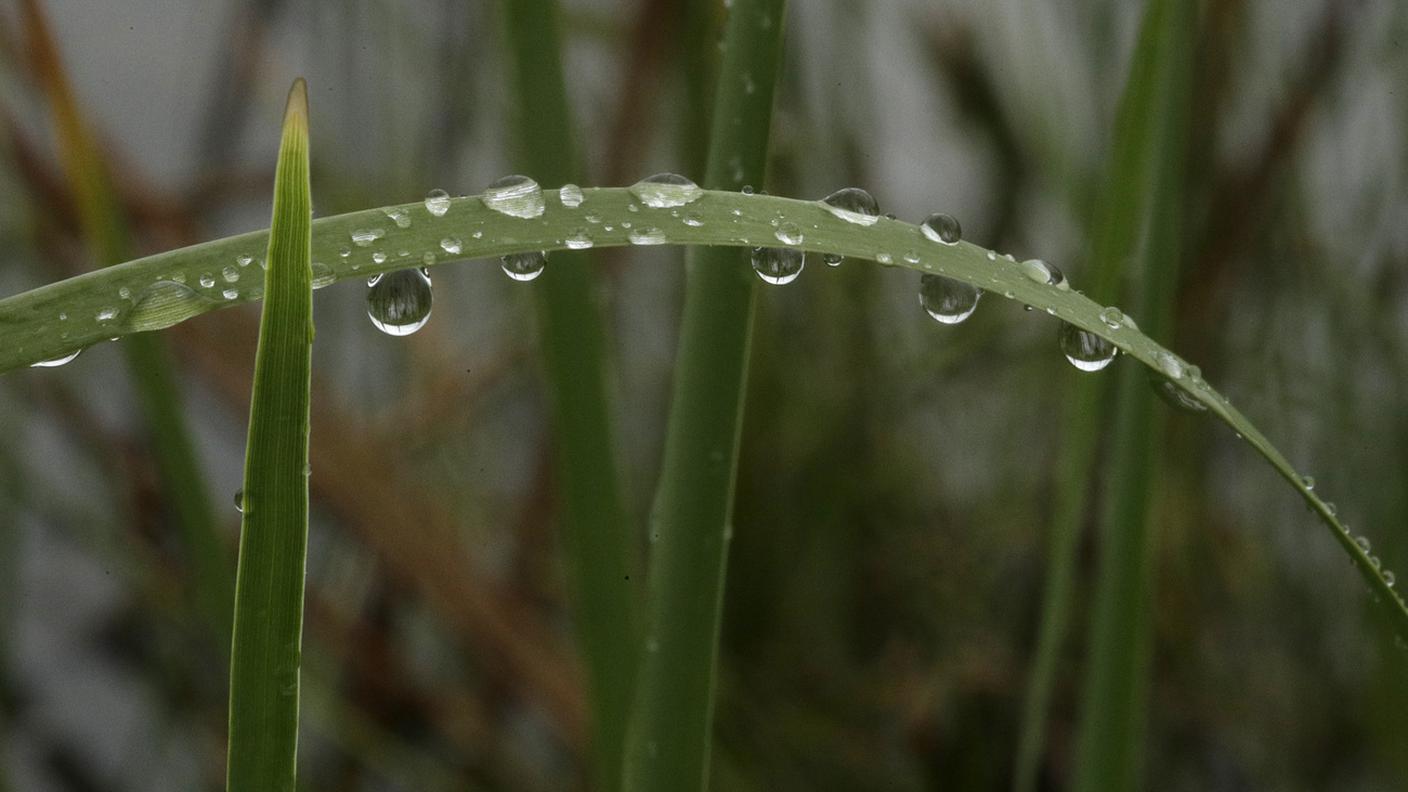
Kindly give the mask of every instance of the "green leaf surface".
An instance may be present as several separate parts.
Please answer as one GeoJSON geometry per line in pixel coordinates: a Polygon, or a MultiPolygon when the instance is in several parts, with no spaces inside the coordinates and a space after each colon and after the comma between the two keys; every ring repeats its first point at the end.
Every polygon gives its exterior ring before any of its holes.
{"type": "Polygon", "coordinates": [[[307,472],[312,343],[313,339],[310,251],[311,202],[308,166],[307,88],[300,78],[290,90],[275,181],[273,216],[267,251],[266,299],[260,323],[245,466],[242,528],[238,566],[231,666],[227,789],[231,792],[291,791],[295,789],[302,627],[309,501],[307,472]]]}

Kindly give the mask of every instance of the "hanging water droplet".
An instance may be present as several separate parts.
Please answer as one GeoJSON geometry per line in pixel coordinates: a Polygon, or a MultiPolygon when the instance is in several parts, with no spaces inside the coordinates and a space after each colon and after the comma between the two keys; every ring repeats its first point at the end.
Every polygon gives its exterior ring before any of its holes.
{"type": "Polygon", "coordinates": [[[501,269],[513,280],[524,282],[533,280],[542,274],[547,262],[547,254],[543,252],[528,252],[524,253],[509,254],[501,257],[501,269]]]}
{"type": "Polygon", "coordinates": [[[778,285],[788,284],[797,279],[805,265],[805,252],[796,249],[782,248],[754,247],[751,254],[751,263],[758,276],[767,283],[778,285]]]}
{"type": "Polygon", "coordinates": [[[504,215],[525,219],[540,217],[545,212],[545,203],[541,188],[536,181],[529,177],[521,175],[509,175],[496,180],[485,189],[482,199],[487,207],[504,215]]]}
{"type": "Polygon", "coordinates": [[[1124,315],[1117,307],[1109,306],[1102,309],[1099,314],[1100,320],[1108,327],[1113,330],[1118,329],[1122,326],[1124,315]]]}
{"type": "Polygon", "coordinates": [[[390,335],[403,336],[415,332],[425,325],[431,315],[432,299],[431,281],[427,272],[420,268],[411,268],[376,276],[370,281],[366,299],[368,316],[378,329],[390,335]]]}
{"type": "Polygon", "coordinates": [[[203,288],[212,288],[215,284],[215,279],[210,273],[205,273],[200,275],[198,281],[203,288]]]}
{"type": "Polygon", "coordinates": [[[45,360],[37,361],[30,364],[30,368],[50,368],[62,366],[70,362],[79,356],[82,351],[81,348],[69,353],[45,360]]]}
{"type": "Polygon", "coordinates": [[[233,500],[236,511],[242,514],[245,512],[244,499],[244,493],[243,489],[239,489],[234,494],[233,500]]]}
{"type": "Polygon", "coordinates": [[[648,176],[630,187],[630,192],[648,206],[654,208],[665,208],[682,206],[694,202],[702,196],[703,192],[692,180],[680,175],[666,172],[648,176]]]}
{"type": "Polygon", "coordinates": [[[447,237],[440,240],[439,244],[442,250],[449,254],[456,255],[462,252],[462,243],[460,239],[456,237],[447,237]]]}
{"type": "Polygon", "coordinates": [[[314,261],[311,266],[312,281],[311,282],[311,288],[315,290],[323,288],[330,285],[335,282],[336,276],[333,270],[326,264],[314,261]]]}
{"type": "Polygon", "coordinates": [[[385,230],[380,227],[353,230],[350,234],[351,239],[354,244],[359,247],[367,247],[377,240],[385,237],[385,230]]]}
{"type": "Polygon", "coordinates": [[[404,229],[409,228],[412,224],[412,219],[409,213],[404,208],[398,207],[388,207],[383,209],[383,213],[399,228],[404,229]]]}
{"type": "Polygon", "coordinates": [[[981,291],[968,283],[934,274],[923,274],[920,279],[919,300],[922,307],[936,321],[946,324],[955,324],[963,322],[973,314],[981,296],[981,291]]]}
{"type": "Polygon", "coordinates": [[[1030,259],[1022,262],[1023,273],[1030,279],[1038,283],[1061,287],[1065,282],[1064,274],[1057,268],[1040,259],[1030,259]]]}
{"type": "Polygon", "coordinates": [[[926,218],[920,225],[921,231],[925,237],[932,241],[947,245],[955,245],[961,240],[961,227],[958,221],[951,216],[941,213],[935,213],[926,218]]]}
{"type": "Polygon", "coordinates": [[[585,229],[577,229],[564,240],[565,245],[570,249],[578,250],[591,248],[595,244],[585,229]]]}
{"type": "Polygon", "coordinates": [[[1063,321],[1057,335],[1060,348],[1072,365],[1083,371],[1090,372],[1098,371],[1108,366],[1116,356],[1118,349],[1109,341],[1098,335],[1063,321]]]}
{"type": "Polygon", "coordinates": [[[780,241],[786,244],[793,245],[801,244],[804,240],[804,236],[800,228],[794,222],[784,222],[779,225],[775,231],[775,237],[780,241]]]}
{"type": "Polygon", "coordinates": [[[559,191],[560,202],[566,207],[571,208],[579,207],[583,202],[584,198],[583,190],[577,185],[569,183],[563,185],[559,191]]]}
{"type": "Polygon", "coordinates": [[[832,253],[824,253],[822,256],[824,262],[827,266],[836,267],[843,263],[844,257],[840,255],[832,253]]]}
{"type": "Polygon", "coordinates": [[[426,196],[423,203],[426,209],[432,216],[441,217],[446,214],[450,206],[451,200],[449,194],[443,189],[436,188],[429,191],[426,196]]]}
{"type": "Polygon", "coordinates": [[[838,190],[823,198],[821,202],[828,212],[844,221],[864,226],[874,225],[879,219],[879,210],[877,201],[864,189],[848,187],[838,190]]]}
{"type": "Polygon", "coordinates": [[[653,227],[646,227],[639,229],[633,229],[629,231],[627,235],[630,242],[635,245],[655,245],[664,244],[668,241],[665,234],[661,229],[653,227]]]}

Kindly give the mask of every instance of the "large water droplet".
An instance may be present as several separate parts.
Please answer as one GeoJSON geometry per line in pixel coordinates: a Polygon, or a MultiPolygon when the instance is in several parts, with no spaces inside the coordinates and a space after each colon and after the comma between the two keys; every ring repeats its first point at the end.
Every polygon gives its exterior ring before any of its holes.
{"type": "Polygon", "coordinates": [[[643,179],[630,187],[630,192],[648,206],[655,208],[665,208],[682,206],[694,202],[702,196],[703,192],[694,182],[683,176],[672,173],[658,173],[643,179]]]}
{"type": "Polygon", "coordinates": [[[496,180],[485,189],[482,199],[487,207],[507,216],[528,219],[539,217],[545,212],[545,203],[541,188],[536,181],[529,177],[521,175],[509,175],[496,180]]]}
{"type": "Polygon", "coordinates": [[[528,252],[505,255],[501,257],[501,269],[513,280],[524,282],[533,280],[542,274],[547,262],[547,254],[543,252],[528,252]]]}
{"type": "Polygon", "coordinates": [[[50,368],[62,366],[70,362],[79,356],[82,351],[81,348],[69,353],[45,360],[33,362],[29,365],[33,368],[50,368]]]}
{"type": "Polygon", "coordinates": [[[1021,266],[1024,273],[1028,278],[1038,283],[1049,285],[1062,286],[1065,282],[1064,274],[1056,267],[1040,259],[1030,259],[1022,262],[1021,266]]]}
{"type": "Polygon", "coordinates": [[[936,213],[926,218],[920,225],[921,231],[925,237],[935,242],[948,245],[955,245],[961,240],[961,226],[956,219],[946,214],[936,213]]]}
{"type": "Polygon", "coordinates": [[[973,314],[981,296],[981,291],[968,283],[934,274],[923,274],[920,279],[919,300],[922,307],[934,320],[946,324],[956,324],[965,320],[973,314]]]}
{"type": "Polygon", "coordinates": [[[779,248],[757,247],[752,250],[751,258],[752,266],[760,278],[769,284],[784,285],[793,282],[801,273],[805,265],[805,252],[790,248],[779,248]]]}
{"type": "Polygon", "coordinates": [[[441,217],[446,214],[450,206],[451,200],[449,194],[443,189],[436,188],[429,191],[424,200],[424,205],[426,209],[432,216],[441,217]]]}
{"type": "Polygon", "coordinates": [[[559,191],[559,195],[561,202],[565,207],[572,208],[577,208],[583,203],[584,197],[583,191],[578,185],[569,183],[562,186],[559,191]]]}
{"type": "Polygon", "coordinates": [[[864,189],[849,187],[835,191],[821,200],[828,212],[845,221],[864,226],[870,226],[879,221],[879,209],[876,200],[864,189]]]}
{"type": "Polygon", "coordinates": [[[427,272],[419,268],[411,268],[375,276],[371,281],[367,296],[367,313],[372,322],[379,330],[390,335],[403,336],[417,331],[426,324],[431,314],[432,300],[431,280],[427,272]]]}
{"type": "Polygon", "coordinates": [[[1119,351],[1112,343],[1100,336],[1069,323],[1063,322],[1058,333],[1058,337],[1060,348],[1072,365],[1083,371],[1091,372],[1103,369],[1111,363],[1119,351]]]}
{"type": "Polygon", "coordinates": [[[804,236],[801,230],[796,223],[790,222],[783,222],[777,228],[775,232],[775,237],[780,241],[786,244],[793,245],[801,244],[804,240],[804,236]]]}

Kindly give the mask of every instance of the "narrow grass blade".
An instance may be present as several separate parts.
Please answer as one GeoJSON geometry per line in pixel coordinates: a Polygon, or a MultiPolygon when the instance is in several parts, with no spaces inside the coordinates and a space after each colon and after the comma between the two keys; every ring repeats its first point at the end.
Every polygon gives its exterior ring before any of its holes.
{"type": "MultiPolygon", "coordinates": [[[[688,261],[686,294],[662,471],[651,521],[646,638],[626,756],[625,789],[637,792],[707,788],[717,649],[752,325],[755,277],[738,251],[724,248],[696,248],[688,261]]],[[[716,93],[705,187],[737,190],[748,184],[762,185],[765,173],[774,89],[781,63],[783,0],[736,0],[730,12],[716,93]]]]}
{"type": "MultiPolygon", "coordinates": [[[[220,539],[208,491],[184,419],[174,362],[164,343],[156,337],[131,338],[124,346],[139,402],[148,430],[166,501],[170,507],[192,565],[190,580],[220,652],[228,651],[229,619],[233,593],[230,557],[220,539]]],[[[38,0],[24,0],[21,8],[36,70],[53,113],[62,164],[76,203],[81,229],[94,260],[104,266],[130,259],[132,248],[125,215],[110,182],[110,173],[80,111],[38,0]]]]}
{"type": "MultiPolygon", "coordinates": [[[[593,725],[591,743],[594,789],[618,790],[638,645],[635,615],[637,600],[631,579],[636,533],[624,505],[612,416],[608,341],[601,309],[594,298],[595,262],[588,252],[559,252],[535,289],[541,350],[554,420],[562,531],[578,640],[588,669],[593,725]]],[[[500,4],[504,25],[504,46],[510,67],[510,93],[517,101],[515,132],[524,169],[538,179],[560,184],[579,179],[579,163],[562,72],[558,8],[555,0],[509,0],[500,4]]]]}
{"type": "MultiPolygon", "coordinates": [[[[1147,682],[1151,640],[1153,524],[1151,488],[1157,479],[1166,412],[1154,409],[1143,373],[1126,366],[1118,375],[1109,466],[1109,495],[1102,514],[1101,548],[1078,736],[1075,790],[1094,790],[1138,788],[1146,718],[1147,682]]],[[[1150,336],[1170,338],[1180,257],[1193,50],[1196,40],[1197,5],[1176,0],[1152,0],[1148,5],[1116,135],[1116,150],[1122,164],[1141,159],[1143,164],[1116,173],[1126,181],[1110,192],[1144,193],[1137,212],[1116,219],[1127,239],[1139,238],[1131,296],[1150,336]]]]}
{"type": "Polygon", "coordinates": [[[242,530],[238,565],[231,665],[227,789],[233,792],[294,791],[295,786],[302,628],[308,516],[308,441],[311,370],[312,320],[310,238],[311,203],[308,167],[307,96],[302,78],[290,90],[276,175],[272,222],[267,254],[266,299],[260,323],[245,465],[242,530]]]}
{"type": "MultiPolygon", "coordinates": [[[[438,242],[450,234],[463,240],[462,259],[492,258],[510,253],[570,249],[567,241],[576,230],[593,225],[592,242],[598,248],[633,244],[626,223],[650,222],[661,229],[667,244],[743,248],[780,245],[777,226],[790,221],[806,231],[793,247],[947,276],[1030,306],[1110,341],[1125,355],[1156,374],[1187,363],[1127,321],[1111,328],[1100,318],[1104,306],[1079,292],[1081,284],[1065,289],[1032,280],[1023,265],[966,241],[950,246],[932,242],[914,224],[883,218],[865,228],[834,217],[819,202],[707,189],[676,219],[668,209],[644,209],[627,188],[585,188],[581,205],[565,206],[549,191],[544,214],[530,225],[487,208],[478,196],[452,199],[444,217],[431,216],[420,203],[357,211],[312,222],[312,252],[321,285],[421,265],[423,252],[443,252],[438,242]],[[346,258],[339,255],[353,232],[372,227],[385,234],[377,246],[360,247],[346,258]],[[390,225],[388,214],[408,213],[415,219],[410,229],[390,225]],[[913,263],[902,256],[909,251],[917,255],[913,263]]],[[[146,257],[57,282],[0,300],[0,373],[115,337],[162,329],[210,311],[262,299],[262,286],[236,282],[227,300],[203,287],[187,286],[233,262],[264,255],[270,234],[260,230],[146,257]],[[136,304],[119,310],[111,296],[123,287],[132,290],[136,304]]],[[[1170,384],[1234,431],[1282,476],[1328,528],[1373,592],[1381,609],[1400,632],[1408,636],[1408,607],[1324,501],[1303,482],[1301,473],[1234,407],[1204,379],[1184,375],[1170,384]]]]}

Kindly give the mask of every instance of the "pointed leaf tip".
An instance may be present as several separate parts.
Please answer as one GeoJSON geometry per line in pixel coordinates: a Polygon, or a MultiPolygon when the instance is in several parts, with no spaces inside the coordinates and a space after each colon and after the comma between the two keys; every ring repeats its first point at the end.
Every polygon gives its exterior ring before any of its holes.
{"type": "Polygon", "coordinates": [[[307,90],[305,78],[300,77],[295,79],[289,91],[287,99],[284,124],[286,128],[296,126],[306,130],[308,109],[307,90]]]}

